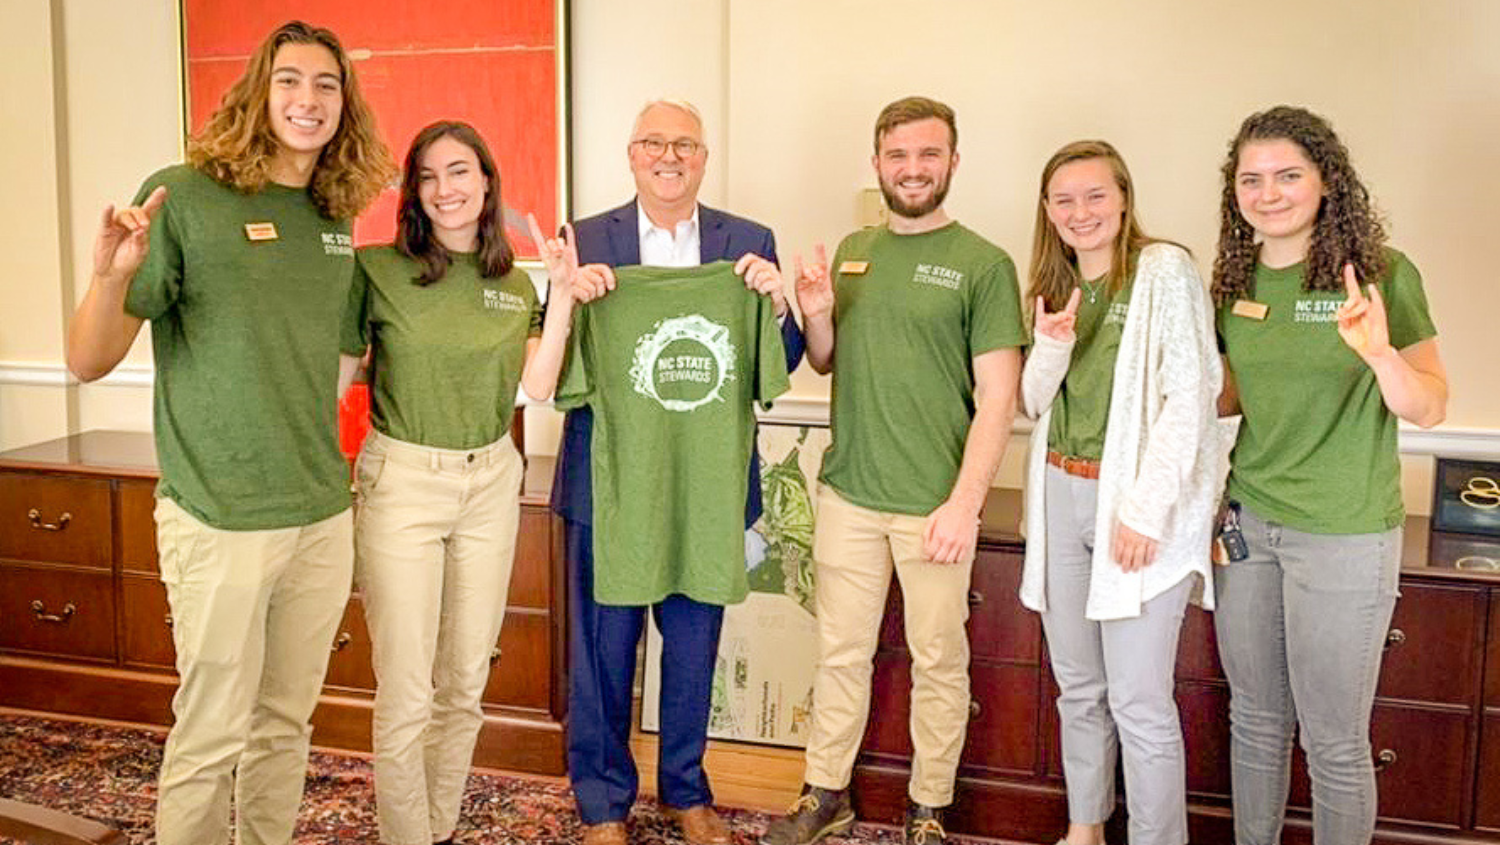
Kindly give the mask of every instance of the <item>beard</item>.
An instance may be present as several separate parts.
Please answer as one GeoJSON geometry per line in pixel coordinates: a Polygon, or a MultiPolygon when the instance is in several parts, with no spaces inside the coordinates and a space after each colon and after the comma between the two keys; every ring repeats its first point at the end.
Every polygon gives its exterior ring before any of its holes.
{"type": "Polygon", "coordinates": [[[950,186],[949,178],[952,172],[952,167],[934,180],[931,191],[926,199],[917,203],[909,204],[902,200],[895,186],[888,183],[884,179],[880,179],[880,188],[888,209],[893,213],[904,218],[914,219],[923,217],[939,208],[944,202],[950,186]]]}

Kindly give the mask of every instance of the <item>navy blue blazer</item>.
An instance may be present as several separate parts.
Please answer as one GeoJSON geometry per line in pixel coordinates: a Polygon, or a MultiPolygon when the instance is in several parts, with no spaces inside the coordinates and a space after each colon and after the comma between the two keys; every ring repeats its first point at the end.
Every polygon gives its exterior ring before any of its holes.
{"type": "MultiPolygon", "coordinates": [[[[552,508],[566,520],[592,525],[591,464],[592,408],[582,407],[566,413],[551,497],[552,508]]],[[[638,213],[635,199],[627,204],[573,224],[580,264],[602,263],[614,267],[640,264],[638,213]]],[[[749,252],[777,263],[774,235],[769,229],[751,221],[699,205],[700,259],[704,264],[718,260],[736,260],[749,252]]],[[[788,315],[781,328],[788,373],[794,370],[801,360],[806,342],[794,315],[788,315]]],[[[746,511],[747,528],[759,517],[762,509],[759,454],[752,448],[746,511]]]]}

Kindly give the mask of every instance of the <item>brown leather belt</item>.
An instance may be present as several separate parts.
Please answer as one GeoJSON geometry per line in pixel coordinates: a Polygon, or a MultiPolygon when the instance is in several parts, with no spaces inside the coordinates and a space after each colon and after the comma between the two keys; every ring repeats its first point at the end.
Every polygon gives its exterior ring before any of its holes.
{"type": "Polygon", "coordinates": [[[1062,455],[1058,452],[1049,450],[1047,454],[1047,463],[1061,469],[1067,474],[1087,479],[1099,479],[1100,462],[1096,460],[1062,455]]]}

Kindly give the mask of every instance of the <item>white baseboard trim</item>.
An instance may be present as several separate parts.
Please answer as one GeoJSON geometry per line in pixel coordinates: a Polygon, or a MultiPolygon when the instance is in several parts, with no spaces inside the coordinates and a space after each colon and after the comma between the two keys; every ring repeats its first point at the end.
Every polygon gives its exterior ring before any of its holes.
{"type": "MultiPolygon", "coordinates": [[[[0,361],[0,385],[40,386],[65,387],[84,384],[69,373],[65,366],[54,364],[29,364],[0,361]]],[[[154,369],[151,365],[126,364],[116,367],[109,375],[88,384],[116,387],[151,388],[154,382],[154,369]]]]}

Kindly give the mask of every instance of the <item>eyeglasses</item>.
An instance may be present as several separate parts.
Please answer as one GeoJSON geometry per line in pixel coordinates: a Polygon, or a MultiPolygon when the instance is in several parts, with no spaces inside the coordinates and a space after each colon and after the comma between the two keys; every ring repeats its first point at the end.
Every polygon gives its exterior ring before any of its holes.
{"type": "Polygon", "coordinates": [[[706,148],[703,144],[688,138],[680,138],[670,141],[655,137],[632,140],[633,145],[639,145],[648,156],[655,158],[662,156],[669,146],[680,159],[692,158],[699,150],[706,148]]]}

